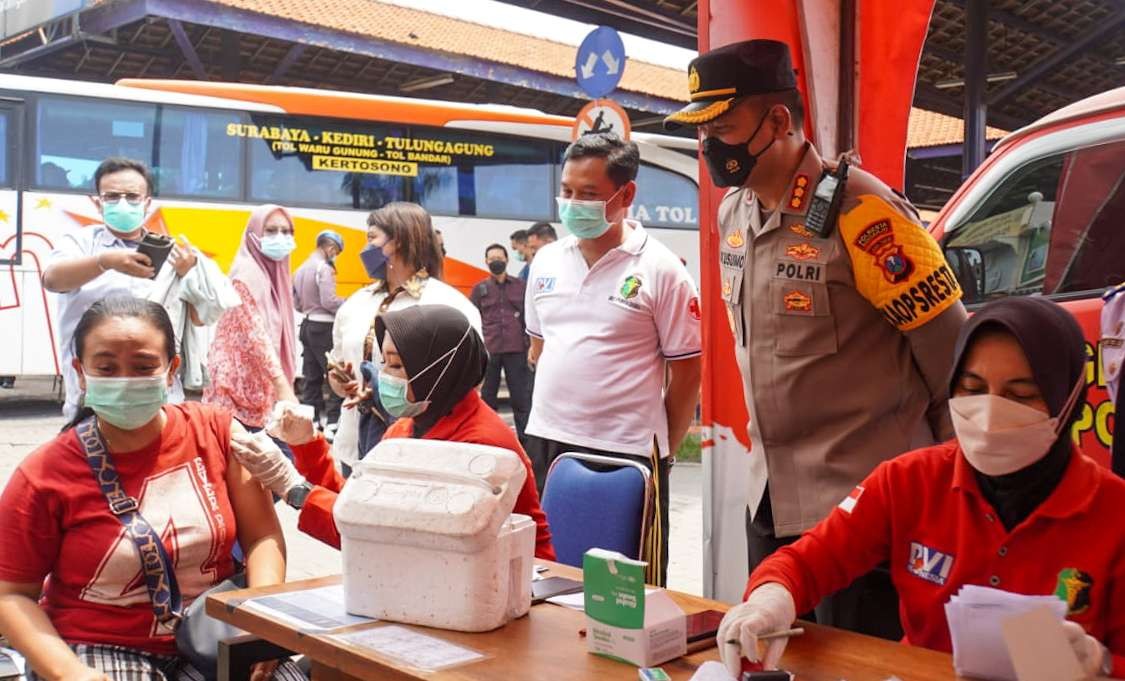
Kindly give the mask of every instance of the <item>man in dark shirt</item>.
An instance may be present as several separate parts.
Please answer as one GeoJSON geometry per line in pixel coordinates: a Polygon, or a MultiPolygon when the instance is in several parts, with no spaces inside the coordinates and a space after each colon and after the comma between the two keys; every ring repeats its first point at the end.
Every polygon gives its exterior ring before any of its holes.
{"type": "Polygon", "coordinates": [[[492,409],[497,409],[497,396],[502,369],[508,388],[518,437],[523,440],[531,402],[530,372],[527,362],[527,337],[524,325],[525,280],[507,274],[508,252],[502,244],[492,244],[485,249],[485,260],[491,274],[473,288],[470,298],[481,313],[485,344],[489,354],[488,366],[482,388],[482,397],[492,409]]]}
{"type": "Polygon", "coordinates": [[[518,275],[521,280],[526,281],[530,265],[530,259],[528,256],[528,230],[522,229],[518,229],[510,235],[510,245],[517,258],[523,265],[518,275]]]}

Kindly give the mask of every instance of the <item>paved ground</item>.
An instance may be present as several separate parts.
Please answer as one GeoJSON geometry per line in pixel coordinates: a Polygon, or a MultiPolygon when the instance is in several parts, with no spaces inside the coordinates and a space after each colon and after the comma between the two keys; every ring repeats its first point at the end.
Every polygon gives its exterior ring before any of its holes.
{"type": "MultiPolygon", "coordinates": [[[[51,381],[35,381],[24,379],[18,382],[14,390],[0,389],[0,486],[6,485],[11,473],[26,454],[55,435],[63,424],[59,403],[52,401],[51,381]]],[[[702,468],[698,465],[683,464],[672,469],[672,491],[669,586],[674,589],[695,594],[702,594],[702,468]]],[[[298,579],[340,573],[340,553],[325,546],[297,530],[296,513],[284,504],[278,504],[277,510],[285,531],[289,554],[289,579],[298,579]]]]}

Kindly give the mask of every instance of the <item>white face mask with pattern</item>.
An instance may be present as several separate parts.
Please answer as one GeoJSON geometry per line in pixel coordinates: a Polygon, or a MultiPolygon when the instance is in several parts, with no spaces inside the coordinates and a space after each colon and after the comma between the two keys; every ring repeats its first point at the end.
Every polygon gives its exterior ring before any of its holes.
{"type": "Polygon", "coordinates": [[[1023,469],[1042,458],[1057,440],[1063,426],[1067,422],[1084,382],[1084,377],[1080,377],[1058,417],[1005,398],[989,394],[954,397],[949,400],[952,423],[960,446],[967,460],[973,468],[988,476],[1006,475],[1023,469]]]}

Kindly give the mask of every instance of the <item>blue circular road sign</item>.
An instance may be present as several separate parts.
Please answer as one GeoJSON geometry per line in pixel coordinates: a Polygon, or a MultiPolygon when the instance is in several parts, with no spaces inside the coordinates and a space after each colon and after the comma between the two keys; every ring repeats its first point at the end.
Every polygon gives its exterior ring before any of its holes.
{"type": "Polygon", "coordinates": [[[595,99],[605,97],[616,88],[622,77],[626,58],[624,45],[620,36],[616,30],[610,27],[600,26],[589,33],[578,48],[576,56],[575,71],[578,84],[590,97],[595,99]]]}

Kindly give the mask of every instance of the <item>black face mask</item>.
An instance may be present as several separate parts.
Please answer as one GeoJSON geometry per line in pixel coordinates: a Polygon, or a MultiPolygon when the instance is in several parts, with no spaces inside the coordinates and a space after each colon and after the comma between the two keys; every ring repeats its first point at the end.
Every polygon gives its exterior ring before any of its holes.
{"type": "Polygon", "coordinates": [[[493,260],[488,262],[488,268],[493,275],[499,275],[505,272],[507,268],[507,264],[505,261],[497,260],[493,260]]]}
{"type": "Polygon", "coordinates": [[[386,276],[387,257],[384,254],[381,247],[370,245],[358,254],[369,276],[374,280],[385,280],[386,276]]]}
{"type": "Polygon", "coordinates": [[[705,138],[702,144],[702,152],[707,164],[710,176],[715,185],[721,187],[735,187],[744,185],[760,157],[766,153],[773,144],[773,138],[758,154],[751,154],[747,148],[761,128],[769,114],[768,110],[747,140],[741,144],[730,145],[713,136],[705,138]]]}

